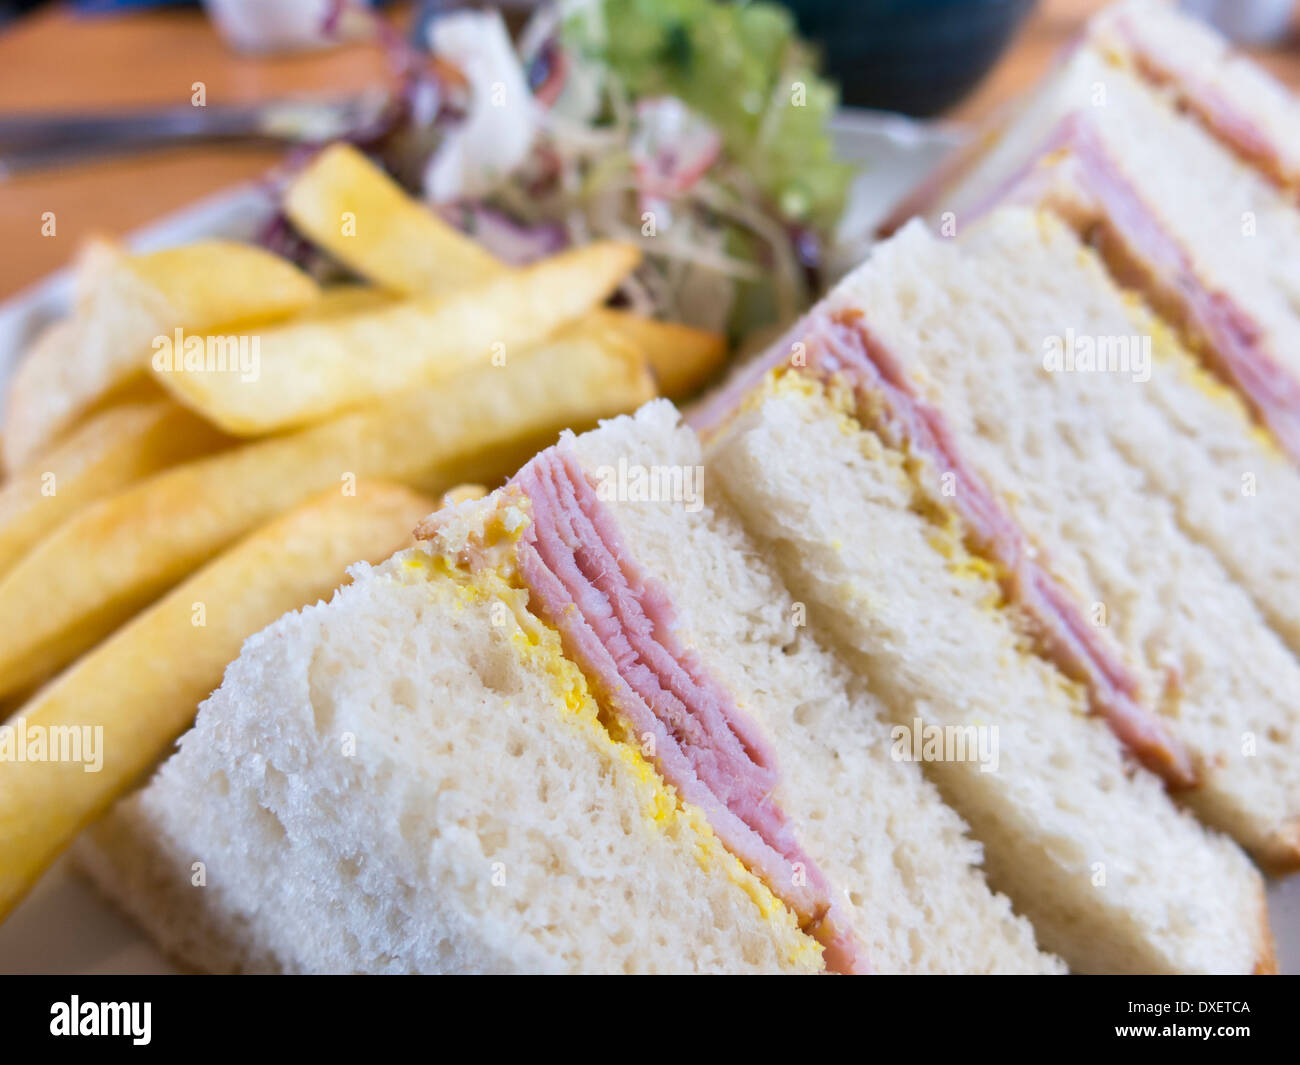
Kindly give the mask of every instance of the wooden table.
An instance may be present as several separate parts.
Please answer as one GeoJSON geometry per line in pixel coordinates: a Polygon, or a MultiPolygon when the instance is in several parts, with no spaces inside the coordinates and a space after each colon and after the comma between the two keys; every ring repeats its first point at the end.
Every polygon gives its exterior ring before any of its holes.
{"type": "MultiPolygon", "coordinates": [[[[198,11],[171,10],[111,18],[80,18],[55,5],[0,31],[0,110],[60,110],[188,103],[196,80],[205,83],[209,103],[246,102],[293,93],[345,92],[382,81],[388,72],[383,54],[371,45],[355,45],[326,52],[253,59],[230,52],[198,11]]],[[[279,157],[273,150],[225,147],[161,151],[0,180],[0,300],[67,261],[88,233],[121,234],[226,186],[260,175],[279,157]],[[47,211],[55,212],[56,235],[41,236],[41,217],[47,211]]],[[[1008,53],[974,93],[950,114],[954,119],[975,120],[1034,83],[1100,0],[1042,0],[1008,53]]],[[[1265,64],[1290,83],[1300,87],[1300,49],[1295,46],[1261,56],[1265,64]]]]}

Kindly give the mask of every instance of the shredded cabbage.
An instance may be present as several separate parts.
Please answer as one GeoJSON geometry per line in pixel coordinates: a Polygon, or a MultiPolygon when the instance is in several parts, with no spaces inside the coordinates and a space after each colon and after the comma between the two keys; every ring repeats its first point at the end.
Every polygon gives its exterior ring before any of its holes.
{"type": "Polygon", "coordinates": [[[825,249],[843,208],[851,168],[836,159],[826,127],[838,99],[834,86],[816,76],[808,48],[798,39],[791,16],[776,4],[694,0],[565,0],[540,7],[514,46],[497,14],[463,10],[436,16],[428,29],[432,64],[407,48],[400,57],[405,87],[383,127],[355,137],[405,185],[508,262],[526,262],[568,245],[609,237],[638,244],[645,262],[617,296],[636,311],[730,333],[734,341],[789,320],[805,308],[816,291],[825,249]]]}

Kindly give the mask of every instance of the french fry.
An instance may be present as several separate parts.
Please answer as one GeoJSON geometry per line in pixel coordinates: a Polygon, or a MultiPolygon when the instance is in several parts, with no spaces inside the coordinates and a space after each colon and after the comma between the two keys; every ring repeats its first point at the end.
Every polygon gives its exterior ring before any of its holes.
{"type": "Polygon", "coordinates": [[[238,435],[255,435],[310,424],[410,387],[434,383],[499,356],[509,357],[540,341],[605,298],[638,261],[634,248],[612,243],[596,243],[444,298],[418,297],[323,321],[293,322],[261,331],[256,337],[258,356],[253,373],[227,369],[184,369],[155,365],[157,378],[181,400],[224,429],[238,435]]]}
{"type": "Polygon", "coordinates": [[[387,290],[366,284],[345,284],[332,285],[321,289],[319,297],[305,309],[290,320],[294,322],[330,320],[337,317],[375,309],[393,303],[395,297],[387,290]]]}
{"type": "Polygon", "coordinates": [[[355,478],[396,480],[435,494],[466,480],[490,482],[511,470],[535,445],[565,427],[577,428],[634,408],[654,395],[653,384],[638,353],[598,333],[565,335],[500,367],[487,365],[304,431],[254,442],[167,470],[84,508],[42,540],[0,580],[0,629],[7,637],[0,651],[0,697],[22,690],[66,664],[149,601],[253,527],[314,494],[355,478]]]}
{"type": "Polygon", "coordinates": [[[642,351],[655,374],[660,393],[673,398],[690,395],[721,370],[726,361],[729,350],[726,337],[722,334],[678,323],[672,323],[633,314],[621,310],[602,308],[591,312],[589,320],[642,351]]]}
{"type": "Polygon", "coordinates": [[[51,322],[39,332],[22,355],[9,381],[4,418],[4,455],[7,473],[11,474],[34,460],[79,414],[83,401],[63,394],[65,368],[75,363],[81,331],[75,318],[51,322]]]}
{"type": "Polygon", "coordinates": [[[286,316],[310,304],[318,295],[315,283],[291,264],[261,249],[229,242],[211,241],[141,256],[125,256],[99,246],[85,270],[93,276],[81,277],[75,315],[44,333],[22,359],[10,384],[5,416],[5,457],[10,472],[28,465],[106,397],[147,373],[156,337],[172,338],[178,328],[189,334],[202,334],[286,316]]]}
{"type": "Polygon", "coordinates": [[[6,743],[29,754],[33,736],[51,741],[44,757],[62,754],[64,760],[0,759],[0,921],[5,917],[68,843],[147,771],[191,723],[198,705],[220,683],[224,667],[237,656],[244,640],[286,612],[325,597],[345,579],[345,567],[358,560],[379,562],[410,542],[412,526],[435,506],[431,500],[396,485],[360,483],[349,497],[336,488],[252,533],[137,617],[39,693],[0,729],[0,754],[6,743]]]}
{"type": "Polygon", "coordinates": [[[117,268],[128,253],[116,239],[102,235],[92,234],[85,239],[78,250],[71,268],[72,272],[74,314],[92,305],[96,291],[107,273],[117,268]]]}
{"type": "Polygon", "coordinates": [[[319,289],[313,280],[288,261],[256,246],[232,241],[208,240],[129,258],[126,265],[134,275],[160,293],[181,323],[196,331],[219,327],[228,328],[285,317],[310,306],[319,297],[319,289]]]}
{"type": "MultiPolygon", "coordinates": [[[[410,196],[380,168],[353,146],[338,143],[323,151],[293,180],[285,199],[285,212],[298,229],[365,278],[401,295],[446,294],[508,274],[511,269],[410,196]]],[[[603,327],[618,331],[625,340],[641,347],[654,369],[663,394],[674,397],[691,394],[721,369],[729,353],[726,338],[721,334],[634,315],[624,310],[600,310],[603,327]]]]}
{"type": "Polygon", "coordinates": [[[493,279],[503,269],[496,259],[473,240],[444,225],[356,148],[339,142],[321,152],[292,181],[283,200],[285,213],[301,233],[376,283],[402,296],[442,293],[493,279]]]}
{"type": "Polygon", "coordinates": [[[81,507],[162,469],[217,450],[232,441],[201,418],[164,396],[151,400],[123,403],[92,416],[34,465],[18,472],[0,487],[0,575],[8,571],[34,543],[81,507]]]}

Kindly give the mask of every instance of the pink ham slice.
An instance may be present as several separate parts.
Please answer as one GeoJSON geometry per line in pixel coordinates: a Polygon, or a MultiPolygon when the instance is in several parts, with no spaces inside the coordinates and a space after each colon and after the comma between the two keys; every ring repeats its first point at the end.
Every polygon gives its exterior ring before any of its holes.
{"type": "Polygon", "coordinates": [[[611,710],[637,747],[648,752],[662,777],[704,814],[720,842],[796,913],[804,930],[822,943],[827,968],[844,974],[869,972],[868,962],[822,873],[799,845],[789,821],[772,796],[779,780],[774,753],[759,731],[674,634],[674,610],[665,589],[643,576],[621,540],[615,521],[583,473],[570,447],[564,443],[538,454],[510,483],[529,500],[532,520],[516,551],[519,571],[530,593],[530,606],[560,632],[566,653],[590,680],[603,706],[611,710]]]}
{"type": "Polygon", "coordinates": [[[966,224],[1002,203],[1038,203],[1056,210],[1078,230],[1095,240],[1119,282],[1140,289],[1159,313],[1171,319],[1195,344],[1212,370],[1227,383],[1236,388],[1285,452],[1300,463],[1300,380],[1277,361],[1256,321],[1226,293],[1210,289],[1197,273],[1191,257],[1151,211],[1108,152],[1094,124],[1080,112],[1066,117],[1031,161],[1010,176],[971,212],[966,224]]]}
{"type": "Polygon", "coordinates": [[[1090,623],[1078,604],[1035,559],[1021,530],[976,472],[961,456],[953,435],[941,413],[916,395],[895,357],[868,329],[861,311],[842,311],[829,314],[813,314],[806,337],[806,372],[825,379],[840,376],[884,408],[878,427],[890,445],[928,456],[939,471],[952,473],[958,486],[954,502],[979,552],[996,560],[1006,573],[1007,594],[1034,620],[1041,649],[1064,673],[1086,684],[1094,711],[1102,714],[1118,738],[1147,766],[1176,788],[1195,785],[1196,773],[1192,759],[1158,719],[1137,703],[1138,681],[1090,623]]]}
{"type": "Polygon", "coordinates": [[[942,414],[917,396],[890,350],[871,333],[861,311],[815,309],[801,322],[797,363],[787,342],[772,347],[725,391],[694,411],[689,421],[699,433],[712,433],[725,423],[763,373],[782,365],[824,380],[840,377],[872,400],[871,408],[882,412],[884,423],[877,425],[891,445],[928,456],[940,471],[951,472],[958,482],[956,505],[980,552],[996,560],[1007,574],[1007,593],[1036,624],[1039,649],[1065,673],[1087,685],[1092,707],[1136,757],[1175,788],[1195,786],[1198,777],[1192,759],[1159,719],[1139,705],[1137,680],[1090,623],[1076,602],[1034,557],[1022,532],[975,470],[964,461],[942,414]]]}
{"type": "Polygon", "coordinates": [[[730,373],[721,385],[692,404],[685,411],[685,421],[701,438],[706,438],[729,420],[744,400],[761,382],[765,375],[789,353],[802,338],[808,320],[806,316],[799,320],[779,339],[730,373]]]}
{"type": "Polygon", "coordinates": [[[1139,76],[1153,86],[1170,91],[1180,107],[1192,115],[1210,135],[1285,193],[1295,195],[1300,188],[1300,173],[1286,151],[1272,139],[1266,129],[1223,92],[1180,62],[1178,57],[1163,53],[1155,43],[1144,38],[1141,27],[1126,14],[1115,21],[1114,25],[1119,41],[1128,53],[1139,76]]]}

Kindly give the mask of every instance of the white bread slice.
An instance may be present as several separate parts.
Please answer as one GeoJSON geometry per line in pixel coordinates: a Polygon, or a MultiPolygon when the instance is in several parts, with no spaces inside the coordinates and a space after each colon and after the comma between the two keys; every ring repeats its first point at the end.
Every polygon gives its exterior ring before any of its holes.
{"type": "Polygon", "coordinates": [[[781,566],[789,585],[807,598],[814,629],[857,665],[907,739],[916,726],[979,730],[996,745],[996,763],[947,753],[924,766],[983,842],[990,880],[1030,917],[1044,946],[1061,954],[1075,972],[1250,972],[1272,970],[1272,949],[1261,878],[1237,846],[1175,808],[1155,776],[1132,766],[1102,719],[1088,716],[1084,694],[1029,650],[1014,611],[1001,602],[992,570],[968,554],[939,500],[927,497],[909,475],[903,454],[888,450],[807,379],[789,373],[710,441],[710,467],[781,566]]]}
{"type": "Polygon", "coordinates": [[[1228,40],[1202,20],[1180,14],[1172,0],[1123,0],[1108,7],[1091,21],[1088,33],[1096,47],[1133,65],[1145,80],[1187,110],[1228,147],[1281,185],[1300,186],[1300,102],[1287,88],[1252,59],[1234,51],[1228,40]],[[1233,128],[1240,119],[1250,123],[1247,131],[1233,128]]]}
{"type": "MultiPolygon", "coordinates": [[[[645,573],[672,591],[680,637],[771,739],[779,759],[781,783],[775,799],[796,824],[799,838],[833,885],[844,890],[846,906],[876,972],[1049,972],[1060,964],[1035,950],[1029,925],[1013,915],[1006,897],[991,894],[978,870],[980,848],[965,835],[965,826],[915,767],[891,759],[888,727],[881,703],[799,623],[802,614],[763,551],[748,538],[714,471],[704,466],[704,489],[698,511],[672,500],[622,501],[611,507],[625,542],[645,573]]],[[[615,419],[576,440],[583,467],[591,473],[625,460],[631,467],[697,468],[704,462],[700,444],[669,402],[660,400],[643,407],[635,419],[615,419]]]]}
{"type": "MultiPolygon", "coordinates": [[[[778,969],[799,944],[787,919],[766,920],[730,874],[684,867],[694,843],[645,825],[646,781],[609,752],[610,738],[558,728],[554,673],[577,671],[567,661],[521,662],[511,643],[489,628],[491,598],[448,605],[416,564],[425,549],[367,571],[327,605],[289,616],[250,641],[175,756],[140,794],[120,806],[79,851],[95,879],[170,947],[198,964],[222,968],[649,971],[778,969]],[[342,763],[331,750],[345,732],[357,736],[357,754],[342,763]],[[185,887],[193,860],[207,862],[208,888],[185,887]],[[491,861],[506,862],[507,887],[490,886],[491,861]]],[[[837,889],[877,972],[1057,972],[1062,963],[1035,948],[1031,926],[986,886],[979,868],[980,850],[916,766],[891,761],[879,708],[845,669],[793,623],[793,603],[729,514],[713,508],[625,501],[610,506],[641,569],[673,592],[680,638],[774,742],[782,776],[777,798],[803,845],[837,889]]],[[[575,440],[583,464],[698,465],[699,445],[662,401],[575,440]]],[[[747,888],[780,916],[786,913],[752,881],[747,888]]]]}
{"type": "MultiPolygon", "coordinates": [[[[826,314],[838,308],[867,309],[866,322],[926,400],[943,413],[961,454],[1012,512],[1049,568],[1100,621],[1139,678],[1145,703],[1159,713],[1200,762],[1202,780],[1185,798],[1210,823],[1228,832],[1265,863],[1286,869],[1300,862],[1300,665],[1212,552],[1183,533],[1174,504],[1150,490],[1149,480],[1111,441],[1075,386],[1083,375],[1042,371],[1019,360],[1027,345],[1012,324],[1031,315],[1031,299],[1016,286],[990,280],[988,265],[933,237],[917,222],[883,245],[826,299],[826,314]]],[[[1073,303],[1065,302],[1056,321],[1071,322],[1073,303]]]]}
{"type": "Polygon", "coordinates": [[[665,794],[651,771],[579,709],[566,709],[564,666],[521,651],[529,645],[511,610],[494,610],[494,599],[458,595],[452,582],[429,579],[430,551],[422,545],[374,569],[361,565],[332,601],[290,614],[251,639],[172,756],[142,791],[118,806],[79,849],[79,859],[99,886],[171,953],[194,968],[223,972],[797,971],[820,968],[820,953],[783,909],[768,918],[728,869],[728,857],[687,818],[652,819],[665,794]],[[194,886],[197,862],[202,862],[206,884],[194,886]]]}
{"type": "MultiPolygon", "coordinates": [[[[1013,121],[978,141],[989,147],[962,161],[950,178],[936,177],[919,207],[938,231],[959,235],[993,204],[1006,198],[1042,195],[1086,225],[1092,220],[1092,200],[1087,190],[1069,191],[1069,182],[1024,186],[1016,179],[1037,166],[1040,178],[1059,153],[1042,158],[1061,122],[1071,115],[1083,118],[1096,133],[1109,161],[1133,189],[1145,212],[1187,258],[1187,270],[1207,292],[1240,310],[1259,334],[1261,349],[1294,377],[1300,377],[1300,274],[1291,267],[1300,246],[1300,212],[1291,193],[1286,193],[1228,150],[1191,115],[1185,114],[1114,55],[1088,45],[1077,49],[1059,71],[1029,97],[1013,121]]],[[[1185,297],[1175,278],[1151,283],[1171,308],[1185,297]]],[[[1144,247],[1115,248],[1127,268],[1143,261],[1144,247]]]]}
{"type": "MultiPolygon", "coordinates": [[[[1210,376],[1135,295],[1121,291],[1098,258],[1056,217],[1022,208],[1006,208],[986,216],[960,240],[981,287],[981,299],[1015,346],[1002,349],[1008,389],[1020,383],[1024,398],[1053,390],[1065,395],[1148,480],[1148,489],[1171,501],[1183,532],[1211,549],[1293,651],[1300,654],[1300,558],[1294,549],[1295,530],[1300,529],[1300,471],[1252,421],[1242,398],[1210,376]],[[1051,381],[1043,371],[1045,338],[1066,336],[1068,331],[1077,337],[1117,342],[1134,353],[1148,348],[1144,372],[1058,372],[1051,381]]],[[[987,368],[1003,385],[1002,371],[987,368]]]]}

